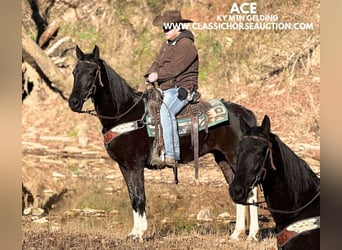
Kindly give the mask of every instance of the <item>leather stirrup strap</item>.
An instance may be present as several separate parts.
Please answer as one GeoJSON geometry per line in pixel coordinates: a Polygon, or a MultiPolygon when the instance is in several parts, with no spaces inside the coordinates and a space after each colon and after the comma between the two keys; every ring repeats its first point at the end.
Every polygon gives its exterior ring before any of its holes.
{"type": "Polygon", "coordinates": [[[195,178],[198,179],[199,160],[199,148],[198,123],[198,114],[197,116],[196,114],[191,116],[192,124],[192,143],[194,150],[194,160],[195,174],[195,178]]]}

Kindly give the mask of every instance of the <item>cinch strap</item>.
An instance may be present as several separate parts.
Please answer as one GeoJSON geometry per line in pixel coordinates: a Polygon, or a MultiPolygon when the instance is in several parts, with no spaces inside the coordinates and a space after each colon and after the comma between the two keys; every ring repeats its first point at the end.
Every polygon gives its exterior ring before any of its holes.
{"type": "Polygon", "coordinates": [[[283,247],[285,244],[298,235],[304,232],[309,231],[320,228],[320,216],[316,216],[318,217],[313,217],[298,221],[288,226],[279,233],[276,235],[278,247],[283,247]]]}

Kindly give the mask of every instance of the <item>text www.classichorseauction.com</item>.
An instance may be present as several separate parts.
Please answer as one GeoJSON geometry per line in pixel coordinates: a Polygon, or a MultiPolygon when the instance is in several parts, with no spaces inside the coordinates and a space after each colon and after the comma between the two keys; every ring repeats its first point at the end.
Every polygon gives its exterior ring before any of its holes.
{"type": "Polygon", "coordinates": [[[222,14],[216,15],[216,20],[211,22],[207,22],[179,23],[164,23],[164,27],[168,29],[177,28],[183,29],[202,30],[313,30],[314,28],[313,23],[298,22],[294,23],[288,22],[279,22],[279,18],[276,14],[258,15],[257,12],[257,3],[243,3],[239,6],[237,3],[233,3],[232,8],[227,12],[230,14],[222,14]]]}

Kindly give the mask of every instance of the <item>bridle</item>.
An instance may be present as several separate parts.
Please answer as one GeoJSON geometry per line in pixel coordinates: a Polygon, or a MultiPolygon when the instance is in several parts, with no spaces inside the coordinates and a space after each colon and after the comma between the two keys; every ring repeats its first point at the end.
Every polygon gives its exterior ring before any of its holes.
{"type": "Polygon", "coordinates": [[[96,91],[96,82],[97,78],[99,78],[99,82],[101,87],[103,87],[104,86],[102,82],[100,71],[100,67],[97,63],[90,61],[81,60],[77,62],[76,66],[81,63],[91,64],[96,66],[96,73],[93,81],[91,87],[87,93],[83,101],[85,101],[94,95],[96,91]]]}
{"type": "MultiPolygon", "coordinates": [[[[267,171],[266,166],[266,162],[269,158],[272,169],[276,171],[277,170],[274,164],[272,154],[272,146],[271,142],[266,139],[266,138],[258,136],[253,136],[245,135],[241,137],[241,140],[246,137],[261,140],[267,142],[268,146],[266,152],[262,165],[255,178],[251,185],[247,188],[252,191],[258,184],[260,188],[262,191],[262,186],[261,184],[264,180],[266,176],[267,171]]],[[[242,204],[245,205],[253,205],[258,207],[259,208],[266,209],[270,211],[270,212],[286,214],[291,214],[296,213],[304,209],[310,205],[320,194],[320,189],[318,189],[318,191],[314,197],[311,200],[301,207],[297,209],[289,211],[287,210],[281,210],[263,206],[263,205],[260,204],[267,202],[266,201],[254,202],[249,203],[247,202],[242,204]]]]}
{"type": "Polygon", "coordinates": [[[265,165],[267,160],[271,153],[270,149],[268,148],[267,148],[265,157],[263,161],[262,166],[255,177],[254,181],[252,183],[248,188],[251,190],[257,185],[261,185],[259,184],[265,179],[267,170],[266,169],[265,165]]]}
{"type": "Polygon", "coordinates": [[[241,138],[242,139],[248,137],[248,138],[252,138],[265,141],[268,145],[264,159],[260,169],[256,175],[254,180],[250,186],[248,187],[251,191],[256,185],[260,185],[263,180],[265,179],[267,171],[266,167],[266,163],[267,159],[270,159],[271,166],[273,170],[276,170],[275,166],[273,162],[272,151],[272,145],[266,138],[257,136],[248,136],[246,135],[241,138]]]}
{"type": "MultiPolygon", "coordinates": [[[[91,97],[91,99],[94,95],[96,91],[96,82],[97,78],[99,78],[99,82],[101,87],[104,87],[101,76],[101,70],[100,66],[96,63],[91,61],[81,60],[79,61],[78,61],[76,65],[82,63],[86,63],[90,64],[95,65],[97,69],[96,72],[92,85],[90,89],[83,100],[84,101],[85,101],[91,97]]],[[[101,118],[106,119],[118,119],[123,117],[129,113],[140,101],[144,95],[144,93],[141,94],[141,95],[135,103],[126,111],[124,113],[117,116],[107,116],[98,114],[95,109],[91,110],[83,110],[77,112],[79,113],[84,113],[101,118]]]]}

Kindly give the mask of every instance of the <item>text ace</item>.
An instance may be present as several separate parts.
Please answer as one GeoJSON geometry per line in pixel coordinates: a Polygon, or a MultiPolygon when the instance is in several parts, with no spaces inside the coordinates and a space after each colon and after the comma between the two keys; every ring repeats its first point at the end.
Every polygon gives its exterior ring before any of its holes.
{"type": "Polygon", "coordinates": [[[237,3],[233,3],[232,7],[231,8],[229,13],[232,14],[242,14],[240,13],[247,14],[257,14],[256,7],[256,3],[254,2],[252,3],[243,3],[239,6],[237,3]]]}

